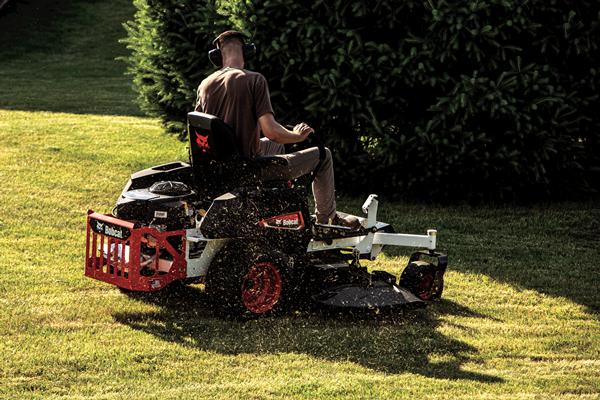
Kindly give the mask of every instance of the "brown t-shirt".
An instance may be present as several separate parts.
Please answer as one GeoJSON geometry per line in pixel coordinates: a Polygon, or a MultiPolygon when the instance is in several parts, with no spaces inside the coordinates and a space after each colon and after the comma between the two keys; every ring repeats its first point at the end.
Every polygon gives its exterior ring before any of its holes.
{"type": "Polygon", "coordinates": [[[202,81],[198,88],[197,95],[196,111],[202,112],[217,116],[234,129],[238,148],[245,157],[253,158],[257,155],[259,148],[260,128],[257,120],[266,113],[273,113],[267,82],[262,74],[246,70],[231,68],[224,68],[212,74],[202,81]]]}

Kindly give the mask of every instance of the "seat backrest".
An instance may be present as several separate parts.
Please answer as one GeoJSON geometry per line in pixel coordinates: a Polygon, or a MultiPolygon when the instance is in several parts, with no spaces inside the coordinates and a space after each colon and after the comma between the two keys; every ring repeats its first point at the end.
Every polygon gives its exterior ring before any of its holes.
{"type": "Polygon", "coordinates": [[[221,162],[232,161],[239,158],[239,152],[236,145],[235,136],[233,129],[218,117],[208,114],[194,111],[188,113],[188,132],[190,148],[190,161],[193,166],[197,166],[210,164],[216,161],[221,162]]]}
{"type": "Polygon", "coordinates": [[[200,200],[210,202],[216,197],[237,187],[257,182],[257,175],[254,170],[249,164],[250,162],[241,156],[236,144],[234,130],[218,117],[208,114],[197,112],[189,112],[188,117],[188,129],[190,149],[190,162],[193,168],[195,189],[200,200]]]}

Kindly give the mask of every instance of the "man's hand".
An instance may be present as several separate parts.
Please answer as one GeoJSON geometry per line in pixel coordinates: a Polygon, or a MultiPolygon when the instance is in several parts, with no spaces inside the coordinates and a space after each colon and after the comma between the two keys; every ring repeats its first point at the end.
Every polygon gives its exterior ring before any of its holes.
{"type": "Polygon", "coordinates": [[[303,139],[301,141],[305,140],[308,136],[310,134],[314,132],[314,129],[310,127],[310,126],[303,122],[302,123],[295,125],[293,129],[293,133],[300,135],[303,139]]]}

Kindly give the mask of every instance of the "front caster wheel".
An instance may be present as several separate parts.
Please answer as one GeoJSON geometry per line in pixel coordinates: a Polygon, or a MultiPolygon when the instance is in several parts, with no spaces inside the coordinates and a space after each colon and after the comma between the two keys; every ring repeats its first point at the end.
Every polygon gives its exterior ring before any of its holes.
{"type": "Polygon", "coordinates": [[[443,289],[443,271],[439,271],[433,264],[423,261],[411,261],[402,273],[400,280],[400,286],[406,288],[416,296],[422,300],[427,301],[433,300],[441,296],[443,289]]]}

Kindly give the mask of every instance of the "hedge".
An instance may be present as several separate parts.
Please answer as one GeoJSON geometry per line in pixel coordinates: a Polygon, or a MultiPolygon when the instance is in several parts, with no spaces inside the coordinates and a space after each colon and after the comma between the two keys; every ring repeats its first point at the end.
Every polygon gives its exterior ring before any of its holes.
{"type": "Polygon", "coordinates": [[[292,0],[207,2],[135,0],[138,12],[128,27],[127,43],[133,52],[128,61],[145,109],[161,117],[170,131],[181,131],[181,119],[192,106],[196,88],[201,79],[212,70],[205,53],[214,35],[231,26],[249,33],[259,48],[258,58],[250,66],[267,76],[278,120],[289,123],[305,120],[316,128],[333,150],[336,160],[337,188],[350,193],[376,192],[401,197],[417,197],[444,201],[450,199],[482,199],[521,200],[587,196],[600,190],[600,120],[596,115],[600,107],[598,91],[599,77],[600,10],[597,2],[489,0],[485,1],[371,1],[341,0],[298,2],[292,0]]]}

